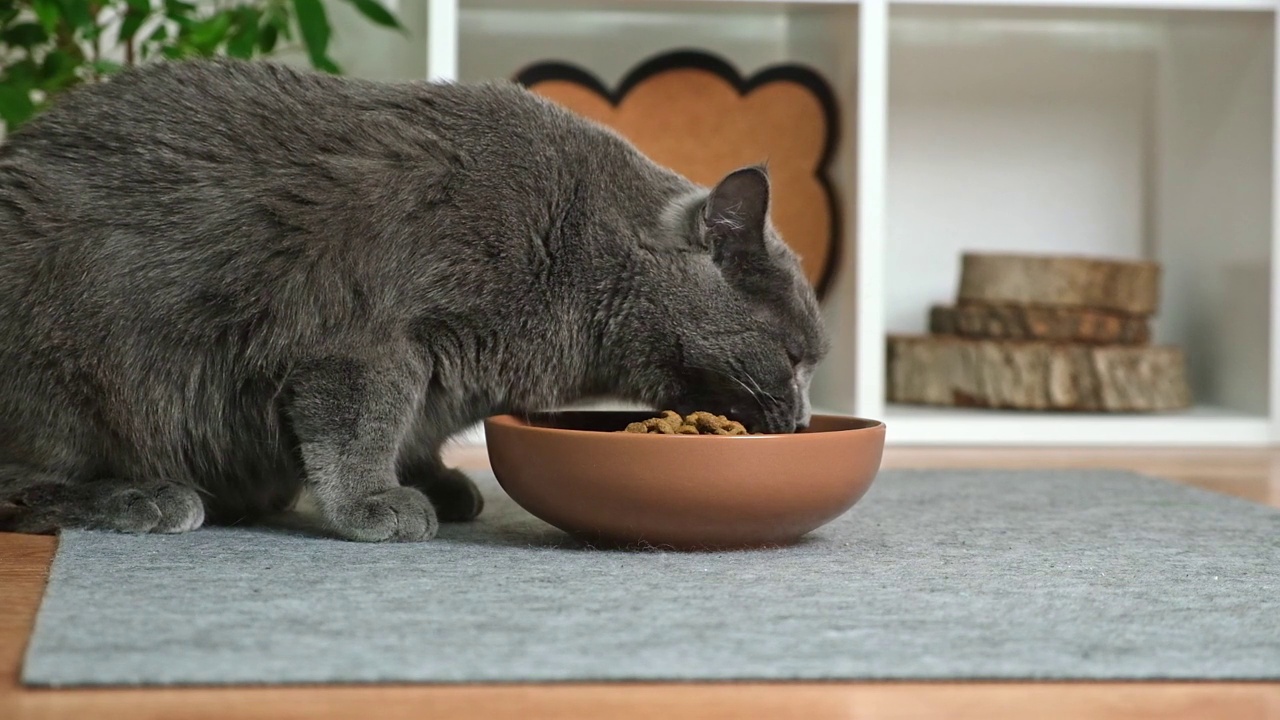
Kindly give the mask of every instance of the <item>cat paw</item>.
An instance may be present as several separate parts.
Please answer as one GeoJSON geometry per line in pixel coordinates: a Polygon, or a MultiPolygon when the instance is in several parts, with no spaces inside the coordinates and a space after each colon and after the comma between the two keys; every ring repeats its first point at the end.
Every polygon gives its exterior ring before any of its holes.
{"type": "Polygon", "coordinates": [[[472,479],[460,470],[440,467],[432,472],[413,477],[407,480],[427,495],[436,511],[438,519],[442,522],[464,522],[473,520],[482,512],[484,505],[484,498],[472,479]]]}
{"type": "Polygon", "coordinates": [[[153,528],[152,532],[169,534],[187,532],[200,528],[205,522],[205,510],[203,502],[198,493],[190,487],[169,483],[153,485],[144,489],[160,513],[160,519],[153,528]]]}
{"type": "Polygon", "coordinates": [[[198,528],[204,523],[205,513],[203,502],[194,489],[173,483],[153,483],[146,485],[113,489],[101,502],[102,511],[91,525],[95,529],[111,530],[128,533],[158,533],[169,534],[187,532],[198,528]]]}
{"type": "Polygon", "coordinates": [[[204,505],[196,491],[186,486],[165,482],[140,485],[118,480],[102,480],[80,484],[36,484],[28,487],[9,502],[9,514],[17,518],[16,524],[50,532],[60,528],[76,528],[137,534],[146,533],[175,533],[193,530],[203,525],[205,514],[204,505]]]}
{"type": "Polygon", "coordinates": [[[335,509],[330,518],[335,531],[346,539],[367,542],[416,542],[429,540],[435,536],[439,524],[434,507],[425,495],[417,489],[406,487],[396,487],[355,500],[345,507],[335,509]]]}
{"type": "Polygon", "coordinates": [[[149,533],[159,525],[162,519],[162,514],[157,504],[147,493],[138,488],[124,488],[112,492],[99,502],[102,512],[86,524],[92,529],[117,531],[127,533],[149,533]]]}

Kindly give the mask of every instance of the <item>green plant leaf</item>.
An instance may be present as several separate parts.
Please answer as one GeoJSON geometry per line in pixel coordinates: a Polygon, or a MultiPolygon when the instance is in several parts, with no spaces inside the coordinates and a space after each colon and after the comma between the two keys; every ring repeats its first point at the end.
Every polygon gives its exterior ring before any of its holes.
{"type": "Polygon", "coordinates": [[[275,28],[279,36],[292,41],[293,35],[291,24],[291,17],[287,0],[273,0],[264,12],[265,24],[275,28]]]}
{"type": "Polygon", "coordinates": [[[40,46],[49,40],[49,35],[41,24],[27,22],[15,25],[0,33],[0,41],[5,44],[29,49],[40,46]]]}
{"type": "Polygon", "coordinates": [[[95,19],[91,12],[89,0],[56,0],[62,11],[62,15],[70,26],[87,33],[95,28],[95,19]]]}
{"type": "Polygon", "coordinates": [[[390,12],[377,0],[346,0],[352,5],[364,16],[375,23],[385,27],[403,31],[403,27],[396,17],[390,12]]]}
{"type": "Polygon", "coordinates": [[[56,91],[76,83],[78,79],[76,72],[83,59],[77,59],[67,52],[59,49],[50,51],[45,57],[41,67],[42,85],[47,91],[56,91]]]}
{"type": "Polygon", "coordinates": [[[164,6],[166,15],[173,19],[181,17],[186,17],[196,12],[197,7],[194,3],[183,0],[165,0],[164,6]]]}
{"type": "Polygon", "coordinates": [[[303,41],[313,66],[330,73],[336,73],[340,70],[327,54],[331,31],[326,12],[320,0],[294,0],[295,15],[303,41]]]}
{"type": "Polygon", "coordinates": [[[127,5],[130,10],[146,15],[151,14],[152,10],[151,0],[127,0],[127,5]]]}
{"type": "Polygon", "coordinates": [[[264,53],[269,53],[273,51],[277,42],[279,36],[279,32],[276,26],[272,24],[264,24],[261,28],[258,34],[258,42],[259,50],[264,53]]]}
{"type": "Polygon", "coordinates": [[[60,8],[56,0],[34,0],[32,3],[32,9],[41,25],[48,34],[52,35],[57,27],[61,14],[60,8]]]}
{"type": "Polygon", "coordinates": [[[232,24],[232,17],[230,12],[225,11],[216,14],[194,26],[188,39],[191,45],[201,54],[210,54],[224,41],[232,24]]]}
{"type": "Polygon", "coordinates": [[[165,0],[163,16],[178,28],[175,38],[184,38],[196,31],[200,24],[196,14],[197,9],[194,4],[180,0],[165,0]]]}
{"type": "Polygon", "coordinates": [[[149,13],[141,12],[135,9],[131,5],[127,11],[124,19],[121,24],[119,35],[120,39],[127,41],[133,39],[137,32],[148,17],[149,13]]]}
{"type": "Polygon", "coordinates": [[[16,84],[11,84],[6,81],[0,83],[0,119],[4,120],[8,132],[12,132],[35,113],[36,107],[30,96],[30,88],[16,84]]]}
{"type": "Polygon", "coordinates": [[[34,87],[42,74],[39,67],[34,60],[29,58],[10,64],[4,68],[4,82],[13,87],[22,87],[29,90],[34,87]]]}
{"type": "Polygon", "coordinates": [[[95,72],[101,75],[110,75],[119,72],[123,67],[120,63],[108,60],[98,60],[90,63],[95,72]]]}
{"type": "Polygon", "coordinates": [[[177,45],[167,45],[160,48],[161,54],[165,57],[171,59],[183,59],[191,57],[197,54],[196,50],[192,46],[183,44],[177,45]]]}
{"type": "Polygon", "coordinates": [[[259,9],[246,5],[235,9],[235,25],[229,37],[226,47],[226,51],[229,56],[242,59],[250,59],[258,46],[259,22],[259,9]]]}
{"type": "Polygon", "coordinates": [[[340,67],[331,59],[326,56],[312,61],[315,68],[331,74],[339,74],[342,72],[340,67]]]}

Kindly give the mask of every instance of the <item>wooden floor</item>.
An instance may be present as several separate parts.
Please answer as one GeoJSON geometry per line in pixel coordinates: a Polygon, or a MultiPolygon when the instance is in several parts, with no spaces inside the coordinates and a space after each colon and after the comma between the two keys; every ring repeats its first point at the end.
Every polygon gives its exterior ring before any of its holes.
{"type": "MultiPolygon", "coordinates": [[[[887,683],[537,686],[254,688],[157,690],[35,691],[18,687],[19,664],[44,584],[55,543],[49,538],[0,534],[0,719],[71,718],[90,720],[173,718],[236,720],[242,718],[431,718],[500,720],[580,717],[613,719],[698,717],[708,720],[751,718],[818,720],[829,718],[1050,718],[1265,718],[1280,720],[1280,684],[1160,683],[887,683]]],[[[1131,469],[1280,507],[1280,451],[1100,451],[890,450],[884,467],[1107,467],[1131,469]]],[[[455,460],[466,466],[483,462],[476,453],[461,452],[455,460]]]]}

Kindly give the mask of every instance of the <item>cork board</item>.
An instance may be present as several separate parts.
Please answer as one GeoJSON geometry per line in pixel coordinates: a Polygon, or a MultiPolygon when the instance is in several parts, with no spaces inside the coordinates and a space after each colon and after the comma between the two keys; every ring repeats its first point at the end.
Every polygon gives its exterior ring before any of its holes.
{"type": "Polygon", "coordinates": [[[785,241],[800,255],[804,271],[820,297],[824,296],[836,264],[841,241],[840,210],[827,174],[839,127],[835,98],[824,80],[810,69],[797,65],[772,66],[746,79],[723,60],[699,51],[678,51],[653,57],[631,70],[613,92],[583,68],[556,62],[534,64],[517,74],[516,81],[539,94],[618,131],[652,159],[708,187],[736,168],[766,162],[771,176],[771,211],[773,222],[785,241]]]}

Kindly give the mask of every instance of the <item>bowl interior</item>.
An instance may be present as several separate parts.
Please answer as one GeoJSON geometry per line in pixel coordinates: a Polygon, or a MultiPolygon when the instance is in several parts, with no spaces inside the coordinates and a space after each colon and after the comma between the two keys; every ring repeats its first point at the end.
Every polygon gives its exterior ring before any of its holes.
{"type": "MultiPolygon", "coordinates": [[[[586,432],[613,432],[622,430],[630,423],[644,420],[656,416],[659,412],[639,411],[607,411],[583,410],[534,413],[517,419],[517,422],[536,428],[586,432]]],[[[810,434],[846,431],[872,428],[881,425],[878,421],[861,418],[827,415],[813,415],[810,426],[796,434],[810,434]]],[[[721,439],[739,439],[762,436],[668,436],[673,437],[717,437],[721,439]]]]}

